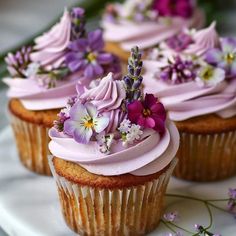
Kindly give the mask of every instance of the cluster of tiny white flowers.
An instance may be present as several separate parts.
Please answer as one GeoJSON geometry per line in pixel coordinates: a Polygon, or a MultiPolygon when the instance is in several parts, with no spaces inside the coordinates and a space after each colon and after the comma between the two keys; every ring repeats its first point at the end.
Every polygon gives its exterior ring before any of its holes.
{"type": "Polygon", "coordinates": [[[114,140],[114,134],[111,134],[105,135],[103,131],[102,133],[99,133],[96,137],[97,140],[99,145],[99,149],[101,153],[108,154],[110,153],[110,150],[114,140]]]}
{"type": "Polygon", "coordinates": [[[71,107],[68,103],[65,108],[64,106],[63,110],[62,108],[61,110],[61,114],[62,112],[66,117],[70,117],[70,114],[69,114],[71,107]]]}
{"type": "Polygon", "coordinates": [[[135,124],[131,124],[130,120],[126,119],[124,119],[121,123],[118,129],[121,132],[123,141],[123,145],[126,146],[129,144],[133,144],[134,142],[135,141],[140,139],[142,134],[143,134],[143,131],[142,131],[140,126],[135,124]]]}

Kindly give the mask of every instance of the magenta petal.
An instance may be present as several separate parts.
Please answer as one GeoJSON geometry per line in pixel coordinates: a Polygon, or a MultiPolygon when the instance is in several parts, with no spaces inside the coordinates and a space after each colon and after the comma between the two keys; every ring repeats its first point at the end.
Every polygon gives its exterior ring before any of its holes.
{"type": "Polygon", "coordinates": [[[157,98],[152,94],[147,94],[145,95],[145,99],[144,103],[146,108],[148,108],[157,103],[157,98]]]}
{"type": "Polygon", "coordinates": [[[165,131],[165,123],[162,119],[158,118],[160,119],[155,119],[155,125],[154,130],[158,131],[156,132],[164,133],[165,131]]]}
{"type": "Polygon", "coordinates": [[[80,127],[75,130],[74,131],[73,136],[76,142],[80,143],[85,144],[89,143],[90,139],[91,138],[93,133],[92,129],[85,129],[84,127],[80,127]]]}
{"type": "Polygon", "coordinates": [[[152,106],[151,107],[150,109],[152,113],[152,117],[153,115],[154,117],[157,116],[161,118],[163,120],[167,119],[166,118],[166,112],[164,107],[163,104],[158,102],[159,103],[157,103],[152,106]]]}
{"type": "Polygon", "coordinates": [[[137,124],[141,126],[141,127],[148,128],[153,128],[155,127],[155,123],[154,119],[153,119],[150,117],[146,117],[140,116],[138,119],[137,124]]]}
{"type": "Polygon", "coordinates": [[[141,102],[139,101],[134,101],[134,102],[128,105],[128,119],[132,122],[137,122],[137,120],[141,115],[142,117],[143,106],[141,102]]]}

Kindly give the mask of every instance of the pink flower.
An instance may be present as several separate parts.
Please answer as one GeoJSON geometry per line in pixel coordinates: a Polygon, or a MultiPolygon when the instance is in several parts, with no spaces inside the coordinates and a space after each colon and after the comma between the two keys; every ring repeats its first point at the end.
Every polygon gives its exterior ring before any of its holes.
{"type": "Polygon", "coordinates": [[[166,112],[164,107],[162,103],[158,102],[158,99],[152,94],[146,94],[145,97],[144,101],[140,101],[136,100],[128,105],[128,118],[131,122],[139,125],[142,127],[147,128],[151,128],[157,131],[157,132],[164,133],[165,129],[166,112]]]}
{"type": "Polygon", "coordinates": [[[156,0],[153,5],[153,9],[157,11],[161,16],[180,16],[184,18],[188,18],[192,16],[193,12],[193,5],[191,0],[156,0]]]}

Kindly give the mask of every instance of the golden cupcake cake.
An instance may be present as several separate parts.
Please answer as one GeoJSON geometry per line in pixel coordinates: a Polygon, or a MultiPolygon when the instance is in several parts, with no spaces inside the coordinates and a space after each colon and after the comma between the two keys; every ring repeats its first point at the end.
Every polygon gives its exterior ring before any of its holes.
{"type": "Polygon", "coordinates": [[[220,38],[215,29],[215,21],[209,27],[199,31],[193,30],[185,30],[180,34],[162,42],[150,52],[149,59],[144,62],[144,66],[146,70],[144,77],[144,83],[146,92],[151,92],[158,96],[168,111],[170,119],[174,121],[180,133],[180,139],[181,143],[177,155],[179,162],[175,170],[174,175],[182,179],[200,181],[212,181],[227,178],[236,174],[236,78],[236,38],[220,38]]]}
{"type": "Polygon", "coordinates": [[[57,118],[57,114],[67,101],[69,97],[76,95],[76,85],[87,87],[95,80],[98,79],[109,71],[113,71],[117,77],[120,72],[119,60],[111,54],[104,51],[104,43],[101,30],[97,30],[89,32],[85,31],[85,23],[84,10],[80,8],[73,8],[71,11],[65,10],[61,20],[47,32],[35,39],[35,45],[24,47],[14,54],[9,53],[5,60],[11,77],[3,80],[9,87],[8,96],[10,98],[9,105],[9,111],[18,149],[20,159],[24,166],[37,173],[46,175],[50,175],[50,171],[47,160],[49,139],[47,134],[49,129],[53,126],[53,121],[57,118]]]}
{"type": "Polygon", "coordinates": [[[160,42],[178,34],[184,28],[192,27],[196,28],[200,28],[204,26],[204,15],[203,13],[192,0],[127,0],[122,3],[109,4],[105,10],[101,24],[104,30],[104,36],[106,43],[106,50],[111,52],[117,55],[126,62],[129,56],[129,49],[135,45],[137,45],[143,50],[151,48],[160,42]]]}
{"type": "Polygon", "coordinates": [[[93,88],[84,90],[80,88],[74,103],[67,107],[67,112],[60,114],[65,121],[61,123],[59,118],[56,126],[50,129],[49,134],[51,141],[48,146],[53,156],[50,158],[51,167],[58,189],[62,212],[67,225],[75,232],[82,235],[144,235],[157,227],[163,212],[164,202],[164,196],[169,179],[176,164],[175,155],[179,145],[179,135],[177,129],[173,123],[167,119],[165,108],[153,94],[143,94],[141,73],[142,67],[141,54],[136,46],[132,51],[128,67],[128,74],[121,80],[116,80],[111,72],[101,80],[98,85],[93,88]]]}

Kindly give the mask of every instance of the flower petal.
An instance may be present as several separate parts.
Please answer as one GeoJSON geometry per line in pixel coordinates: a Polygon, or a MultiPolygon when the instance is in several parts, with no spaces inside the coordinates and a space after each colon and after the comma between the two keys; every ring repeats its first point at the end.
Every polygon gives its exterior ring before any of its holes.
{"type": "Polygon", "coordinates": [[[86,103],[85,106],[90,117],[93,118],[97,116],[97,108],[91,103],[86,103]]]}
{"type": "Polygon", "coordinates": [[[64,132],[69,135],[73,136],[74,130],[79,127],[79,122],[69,119],[67,119],[64,123],[64,132]]]}
{"type": "Polygon", "coordinates": [[[145,108],[149,108],[153,105],[157,103],[157,98],[152,94],[147,94],[146,93],[144,102],[145,108]]]}
{"type": "Polygon", "coordinates": [[[164,122],[166,118],[166,112],[164,107],[162,103],[159,102],[155,104],[150,107],[150,109],[152,113],[153,116],[157,116],[163,120],[164,122]]]}
{"type": "Polygon", "coordinates": [[[97,29],[97,30],[89,32],[88,35],[88,39],[89,45],[91,49],[91,50],[95,51],[99,51],[103,49],[104,47],[104,42],[102,34],[102,31],[99,29],[97,29]]]}
{"type": "Polygon", "coordinates": [[[236,76],[236,61],[234,61],[231,66],[231,71],[230,75],[235,76],[236,76]]]}
{"type": "Polygon", "coordinates": [[[92,64],[88,64],[85,69],[84,74],[86,78],[91,79],[94,77],[94,69],[92,64]]]}
{"type": "Polygon", "coordinates": [[[69,115],[70,115],[70,119],[77,121],[80,121],[85,117],[89,115],[85,106],[78,101],[78,102],[75,103],[70,110],[69,115]]]}
{"type": "Polygon", "coordinates": [[[155,123],[154,119],[150,117],[146,117],[140,116],[138,119],[137,124],[141,126],[141,127],[148,128],[153,128],[155,127],[155,123]]]}
{"type": "Polygon", "coordinates": [[[109,118],[107,117],[98,117],[94,119],[94,124],[95,124],[94,126],[94,130],[98,133],[103,132],[101,131],[105,130],[109,123],[109,118]]]}
{"type": "Polygon", "coordinates": [[[113,60],[113,55],[109,53],[100,53],[97,57],[97,61],[101,64],[108,64],[112,62],[113,60]]]}
{"type": "Polygon", "coordinates": [[[137,122],[137,118],[138,120],[139,116],[142,116],[142,112],[144,108],[141,102],[136,100],[137,101],[135,101],[130,104],[128,104],[128,119],[132,122],[137,122]]]}
{"type": "Polygon", "coordinates": [[[74,41],[69,44],[68,48],[72,50],[73,51],[77,52],[78,51],[84,52],[88,45],[88,43],[87,39],[83,38],[81,39],[79,39],[74,41]]]}
{"type": "Polygon", "coordinates": [[[221,61],[222,61],[223,55],[223,54],[220,49],[211,49],[206,53],[205,58],[205,59],[208,63],[213,64],[215,65],[221,61]]]}
{"type": "Polygon", "coordinates": [[[93,133],[92,129],[87,129],[81,126],[80,127],[74,130],[73,136],[76,142],[77,141],[79,143],[85,144],[89,143],[90,139],[91,138],[93,133]]]}

